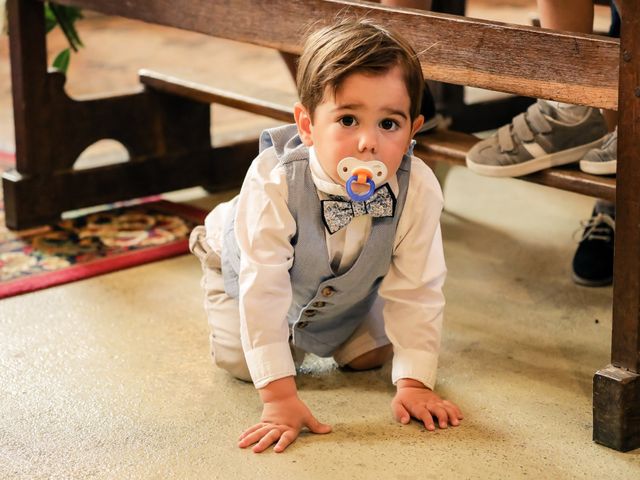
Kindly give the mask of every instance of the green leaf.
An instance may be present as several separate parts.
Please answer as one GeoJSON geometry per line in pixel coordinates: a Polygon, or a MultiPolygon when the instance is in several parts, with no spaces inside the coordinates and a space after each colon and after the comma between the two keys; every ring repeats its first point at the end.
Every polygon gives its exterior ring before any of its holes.
{"type": "Polygon", "coordinates": [[[59,5],[53,2],[45,2],[45,27],[47,34],[58,25],[61,29],[70,47],[59,53],[53,62],[53,66],[60,71],[66,74],[70,62],[71,54],[71,50],[75,51],[84,46],[75,28],[75,22],[79,19],[83,18],[81,10],[76,7],[70,7],[59,5]]]}
{"type": "Polygon", "coordinates": [[[54,60],[53,65],[56,69],[60,71],[66,75],[69,66],[71,54],[69,47],[59,53],[54,60]]]}
{"type": "Polygon", "coordinates": [[[82,19],[83,17],[81,9],[77,7],[66,6],[56,5],[56,7],[64,12],[65,17],[69,19],[72,23],[79,19],[82,19]]]}
{"type": "Polygon", "coordinates": [[[76,9],[72,7],[66,7],[54,4],[50,4],[51,10],[58,24],[66,37],[71,48],[76,51],[83,45],[75,29],[74,24],[77,18],[81,17],[81,13],[76,9]]]}
{"type": "Polygon", "coordinates": [[[57,22],[55,16],[52,11],[48,3],[46,3],[45,6],[45,25],[46,33],[48,33],[52,30],[54,29],[57,24],[57,22]]]}

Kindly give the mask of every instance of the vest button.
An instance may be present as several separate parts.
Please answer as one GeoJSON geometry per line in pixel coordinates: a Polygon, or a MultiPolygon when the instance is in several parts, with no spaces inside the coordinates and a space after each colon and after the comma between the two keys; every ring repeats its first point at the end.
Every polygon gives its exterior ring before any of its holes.
{"type": "Polygon", "coordinates": [[[312,302],[312,307],[319,308],[325,307],[326,303],[322,301],[318,301],[313,303],[312,302]]]}
{"type": "Polygon", "coordinates": [[[312,317],[316,315],[316,311],[314,310],[307,310],[303,311],[303,314],[308,317],[312,317]]]}
{"type": "Polygon", "coordinates": [[[335,293],[335,289],[329,286],[322,288],[321,294],[325,297],[330,297],[335,293]]]}
{"type": "Polygon", "coordinates": [[[296,324],[297,328],[302,329],[306,328],[308,324],[309,323],[305,321],[301,321],[296,324]]]}

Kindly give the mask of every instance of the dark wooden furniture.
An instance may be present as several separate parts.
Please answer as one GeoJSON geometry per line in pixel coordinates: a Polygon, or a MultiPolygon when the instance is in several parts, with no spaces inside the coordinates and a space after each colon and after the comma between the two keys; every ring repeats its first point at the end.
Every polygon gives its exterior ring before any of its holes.
{"type": "MultiPolygon", "coordinates": [[[[640,34],[640,5],[634,0],[621,0],[623,20],[621,41],[590,35],[570,34],[465,18],[460,16],[394,9],[367,2],[328,0],[147,0],[138,2],[119,0],[57,0],[64,4],[269,47],[296,54],[300,53],[302,35],[308,23],[329,24],[343,11],[366,16],[403,33],[419,51],[424,73],[431,80],[612,109],[620,110],[617,180],[592,177],[570,169],[549,170],[525,178],[544,184],[617,201],[617,223],[611,364],[594,374],[594,440],[621,451],[640,447],[640,203],[636,189],[640,181],[640,55],[637,39],[640,34]]],[[[198,185],[213,189],[238,184],[256,151],[256,141],[219,148],[210,147],[208,101],[222,102],[287,121],[288,109],[247,99],[147,73],[141,76],[145,89],[134,94],[81,102],[68,98],[63,90],[64,76],[46,71],[43,6],[39,0],[8,0],[17,163],[16,169],[3,175],[7,226],[21,229],[57,219],[64,210],[198,185]],[[104,137],[118,140],[129,150],[130,162],[87,170],[73,170],[74,161],[85,148],[104,137]]],[[[445,132],[421,138],[418,151],[426,161],[462,161],[473,139],[464,134],[445,132]]]]}

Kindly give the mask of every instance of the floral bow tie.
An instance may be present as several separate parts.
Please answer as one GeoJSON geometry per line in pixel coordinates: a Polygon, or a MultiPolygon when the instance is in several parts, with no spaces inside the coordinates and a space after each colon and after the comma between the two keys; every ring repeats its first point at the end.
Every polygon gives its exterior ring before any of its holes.
{"type": "Polygon", "coordinates": [[[388,184],[385,184],[376,190],[370,199],[362,202],[347,200],[342,197],[332,197],[330,200],[321,200],[322,208],[323,221],[329,233],[333,234],[348,225],[354,217],[367,214],[375,218],[386,217],[390,217],[394,216],[396,199],[388,184]]]}

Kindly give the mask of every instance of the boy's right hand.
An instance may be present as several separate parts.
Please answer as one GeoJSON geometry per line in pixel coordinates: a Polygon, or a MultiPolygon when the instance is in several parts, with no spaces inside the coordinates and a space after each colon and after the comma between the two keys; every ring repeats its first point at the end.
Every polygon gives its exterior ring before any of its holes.
{"type": "Polygon", "coordinates": [[[262,452],[275,442],[274,452],[280,453],[285,450],[289,445],[295,441],[303,427],[307,427],[313,433],[323,434],[331,432],[331,426],[319,422],[313,415],[307,406],[298,397],[293,377],[287,377],[274,381],[259,391],[263,402],[263,410],[261,422],[245,430],[240,436],[238,446],[242,448],[255,444],[252,449],[255,453],[262,452]]]}

